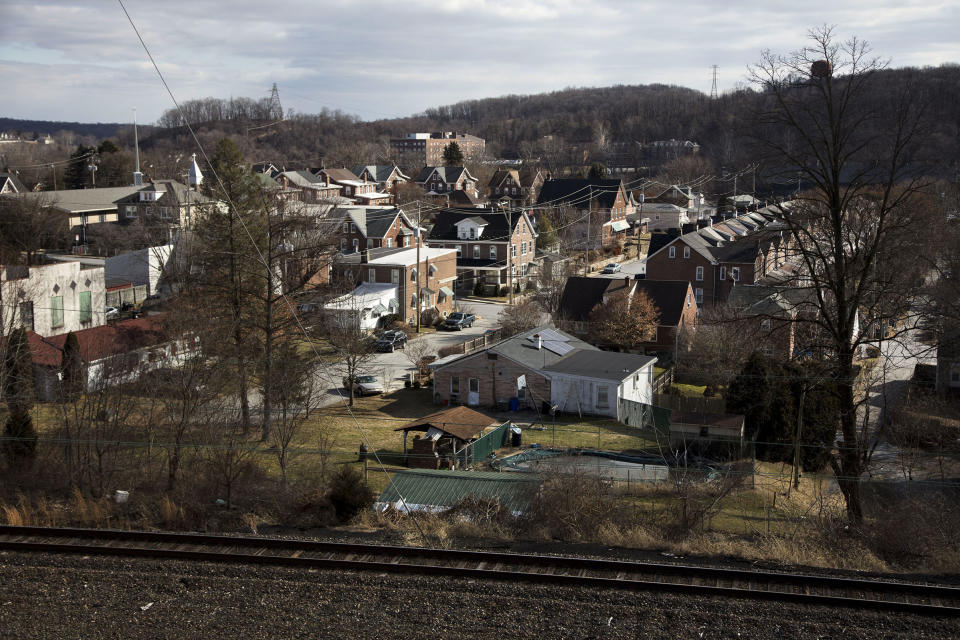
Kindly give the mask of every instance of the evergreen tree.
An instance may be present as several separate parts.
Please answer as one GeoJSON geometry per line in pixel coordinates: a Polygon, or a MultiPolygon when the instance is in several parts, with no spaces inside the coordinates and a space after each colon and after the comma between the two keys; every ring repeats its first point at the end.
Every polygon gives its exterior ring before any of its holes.
{"type": "Polygon", "coordinates": [[[34,458],[37,444],[37,436],[30,413],[34,402],[33,363],[25,328],[18,328],[11,333],[7,340],[7,348],[3,364],[3,390],[9,411],[9,416],[4,426],[2,442],[3,454],[11,468],[21,468],[30,464],[34,458]]]}
{"type": "Polygon", "coordinates": [[[69,332],[66,337],[62,353],[61,366],[60,370],[62,383],[63,398],[67,400],[73,399],[84,390],[84,374],[82,357],[80,351],[79,342],[74,332],[69,332]]]}
{"type": "Polygon", "coordinates": [[[70,157],[70,161],[65,170],[64,175],[64,188],[69,189],[84,189],[88,182],[88,174],[87,167],[90,163],[92,156],[89,156],[97,150],[93,147],[88,147],[80,144],[70,157]]]}
{"type": "Polygon", "coordinates": [[[608,178],[607,172],[607,168],[605,164],[600,162],[596,162],[591,165],[587,178],[591,180],[599,180],[608,178]]]}
{"type": "Polygon", "coordinates": [[[541,214],[538,223],[538,235],[537,242],[539,247],[549,247],[557,243],[557,236],[549,215],[545,212],[541,214]]]}
{"type": "Polygon", "coordinates": [[[443,155],[444,166],[456,167],[464,166],[464,155],[459,145],[455,141],[450,143],[444,148],[443,155]]]}

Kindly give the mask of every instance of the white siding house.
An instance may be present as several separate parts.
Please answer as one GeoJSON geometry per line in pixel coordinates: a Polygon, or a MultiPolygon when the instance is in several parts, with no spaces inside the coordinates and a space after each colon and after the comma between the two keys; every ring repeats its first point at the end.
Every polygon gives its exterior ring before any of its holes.
{"type": "Polygon", "coordinates": [[[653,368],[657,358],[632,354],[597,351],[579,351],[544,369],[545,374],[551,379],[551,404],[557,407],[557,411],[607,416],[620,420],[620,398],[644,404],[652,404],[653,368]]]}
{"type": "Polygon", "coordinates": [[[102,326],[105,322],[105,276],[103,267],[90,267],[75,261],[36,266],[0,266],[0,300],[3,308],[5,328],[20,326],[45,337],[102,326]]]}

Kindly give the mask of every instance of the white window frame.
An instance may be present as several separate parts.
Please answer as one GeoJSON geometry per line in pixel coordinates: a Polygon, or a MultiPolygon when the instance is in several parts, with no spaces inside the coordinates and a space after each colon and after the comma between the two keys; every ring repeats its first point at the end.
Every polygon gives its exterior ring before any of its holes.
{"type": "Polygon", "coordinates": [[[396,285],[400,285],[400,269],[391,269],[391,283],[396,285]]]}
{"type": "Polygon", "coordinates": [[[610,409],[609,386],[607,385],[597,385],[597,403],[596,405],[598,409],[610,409]],[[603,400],[601,402],[601,391],[603,396],[603,400]]]}
{"type": "Polygon", "coordinates": [[[476,259],[480,259],[480,246],[478,245],[473,245],[473,258],[476,259]]]}
{"type": "Polygon", "coordinates": [[[368,271],[368,282],[372,283],[376,283],[376,269],[374,268],[369,268],[368,271]]]}
{"type": "Polygon", "coordinates": [[[489,250],[489,259],[494,260],[498,259],[497,258],[497,247],[494,245],[490,245],[489,250]]]}
{"type": "Polygon", "coordinates": [[[695,277],[696,281],[703,281],[704,279],[704,267],[702,266],[697,266],[696,269],[696,273],[695,277]]]}
{"type": "Polygon", "coordinates": [[[703,301],[703,289],[701,288],[696,288],[695,291],[695,298],[697,302],[698,305],[702,305],[703,301]]]}
{"type": "Polygon", "coordinates": [[[417,281],[418,269],[414,268],[410,270],[410,280],[411,282],[415,282],[417,281]]]}
{"type": "Polygon", "coordinates": [[[670,246],[669,248],[668,257],[673,260],[676,256],[676,247],[674,246],[670,246]]]}
{"type": "Polygon", "coordinates": [[[686,246],[683,249],[683,255],[684,259],[689,259],[690,257],[690,247],[686,246]]]}
{"type": "Polygon", "coordinates": [[[461,258],[463,254],[463,252],[462,245],[458,244],[459,245],[455,245],[457,258],[461,258]]]}
{"type": "Polygon", "coordinates": [[[730,271],[731,279],[735,282],[739,282],[740,278],[740,267],[731,267],[730,271]]]}

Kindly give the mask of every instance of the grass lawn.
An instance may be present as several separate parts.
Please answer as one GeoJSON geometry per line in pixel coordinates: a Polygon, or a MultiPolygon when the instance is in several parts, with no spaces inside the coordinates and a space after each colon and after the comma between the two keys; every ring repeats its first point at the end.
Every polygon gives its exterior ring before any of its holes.
{"type": "Polygon", "coordinates": [[[645,450],[657,450],[657,444],[649,432],[625,425],[614,420],[594,419],[581,420],[576,416],[564,415],[558,417],[556,427],[546,416],[542,425],[538,422],[531,423],[529,427],[522,425],[524,445],[534,443],[549,447],[585,448],[618,451],[645,450]]]}

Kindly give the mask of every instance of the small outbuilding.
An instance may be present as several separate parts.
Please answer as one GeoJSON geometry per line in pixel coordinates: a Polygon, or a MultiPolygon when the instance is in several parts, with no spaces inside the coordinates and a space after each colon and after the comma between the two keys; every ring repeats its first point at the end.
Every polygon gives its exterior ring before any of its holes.
{"type": "Polygon", "coordinates": [[[465,454],[470,444],[476,442],[489,432],[505,426],[489,416],[464,406],[459,406],[431,414],[395,429],[403,432],[403,450],[409,467],[431,469],[446,468],[450,469],[468,458],[465,454]],[[408,433],[412,432],[423,432],[423,435],[415,435],[411,446],[408,450],[408,433]]]}

